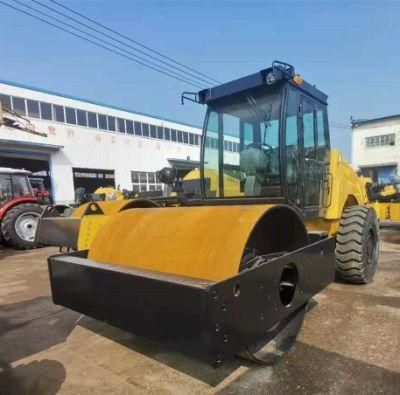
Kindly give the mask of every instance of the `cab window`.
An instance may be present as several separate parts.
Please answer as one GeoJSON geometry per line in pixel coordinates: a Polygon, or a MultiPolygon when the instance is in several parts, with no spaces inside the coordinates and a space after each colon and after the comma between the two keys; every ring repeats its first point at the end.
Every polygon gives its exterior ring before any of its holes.
{"type": "Polygon", "coordinates": [[[283,90],[281,86],[269,88],[267,93],[264,86],[250,93],[240,94],[223,102],[209,107],[208,118],[205,130],[204,161],[204,189],[207,197],[272,197],[281,196],[281,187],[279,138],[281,107],[283,90]]]}
{"type": "Polygon", "coordinates": [[[286,166],[286,172],[288,196],[289,200],[297,204],[300,204],[300,179],[299,156],[298,121],[298,97],[296,91],[293,89],[289,89],[286,108],[285,131],[285,144],[286,166]]]}
{"type": "Polygon", "coordinates": [[[23,176],[13,175],[12,178],[12,186],[14,197],[17,197],[32,196],[32,191],[28,180],[27,177],[23,176]]]}
{"type": "Polygon", "coordinates": [[[2,174],[0,174],[0,202],[11,200],[13,196],[12,193],[11,179],[10,175],[2,174]]]}
{"type": "Polygon", "coordinates": [[[327,122],[326,117],[327,119],[326,108],[318,107],[316,113],[317,137],[317,160],[322,161],[327,161],[327,152],[329,148],[329,138],[326,128],[327,122]]]}

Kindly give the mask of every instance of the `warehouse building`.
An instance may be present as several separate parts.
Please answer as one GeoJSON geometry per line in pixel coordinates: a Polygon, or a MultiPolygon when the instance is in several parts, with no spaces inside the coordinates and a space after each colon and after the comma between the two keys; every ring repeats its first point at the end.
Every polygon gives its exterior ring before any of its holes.
{"type": "Polygon", "coordinates": [[[372,178],[374,182],[381,182],[385,183],[390,182],[391,177],[400,173],[400,114],[380,118],[365,120],[352,120],[352,162],[353,166],[359,168],[362,174],[372,178]]]}
{"type": "MultiPolygon", "coordinates": [[[[74,201],[76,188],[84,188],[89,193],[99,186],[112,186],[135,191],[150,191],[161,190],[165,187],[156,180],[155,172],[166,166],[189,170],[198,166],[200,150],[201,129],[196,127],[157,117],[139,113],[130,110],[4,81],[0,81],[0,100],[5,109],[10,109],[16,115],[26,119],[30,128],[14,128],[4,125],[0,126],[0,166],[29,169],[43,178],[56,203],[70,203],[74,201]],[[33,133],[27,132],[21,129],[30,129],[33,133]]],[[[234,143],[227,144],[226,149],[231,151],[239,149],[234,143]]]]}

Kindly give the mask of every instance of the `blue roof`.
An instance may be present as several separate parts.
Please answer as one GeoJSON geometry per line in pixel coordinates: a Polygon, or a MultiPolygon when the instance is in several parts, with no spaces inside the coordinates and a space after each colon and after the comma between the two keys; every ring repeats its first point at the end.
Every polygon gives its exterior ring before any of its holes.
{"type": "Polygon", "coordinates": [[[56,151],[62,148],[64,148],[64,146],[45,143],[36,142],[28,141],[14,140],[4,139],[0,139],[0,150],[2,145],[7,145],[24,146],[37,148],[41,148],[49,150],[56,151]]]}
{"type": "Polygon", "coordinates": [[[96,105],[113,109],[130,113],[149,117],[154,118],[160,120],[172,122],[183,125],[196,128],[198,129],[202,129],[202,127],[174,120],[159,116],[146,113],[139,112],[128,108],[107,104],[94,100],[82,98],[75,96],[35,87],[23,84],[5,80],[0,79],[0,83],[12,86],[31,90],[43,93],[83,102],[96,105]]]}
{"type": "Polygon", "coordinates": [[[351,120],[351,123],[353,127],[357,127],[357,126],[370,123],[383,121],[396,119],[400,118],[400,114],[396,114],[394,115],[386,116],[377,118],[369,119],[361,119],[359,120],[355,119],[351,120]]]}

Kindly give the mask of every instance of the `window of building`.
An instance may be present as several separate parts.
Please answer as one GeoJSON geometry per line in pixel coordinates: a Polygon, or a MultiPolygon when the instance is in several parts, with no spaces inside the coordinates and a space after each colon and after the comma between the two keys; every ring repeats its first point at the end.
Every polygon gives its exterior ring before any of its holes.
{"type": "Polygon", "coordinates": [[[366,146],[370,148],[374,147],[385,146],[394,146],[395,144],[395,134],[393,133],[391,134],[387,134],[378,136],[366,137],[366,146]]]}
{"type": "Polygon", "coordinates": [[[195,138],[194,134],[190,133],[189,134],[189,144],[194,145],[195,145],[195,138]]]}
{"type": "Polygon", "coordinates": [[[0,94],[0,102],[1,102],[3,107],[5,107],[9,109],[11,109],[11,97],[8,95],[6,95],[0,94]]]}
{"type": "Polygon", "coordinates": [[[133,121],[129,120],[126,120],[126,132],[129,134],[134,134],[134,128],[133,121]]]}
{"type": "Polygon", "coordinates": [[[117,131],[121,133],[125,133],[126,132],[125,121],[124,119],[118,118],[117,119],[117,131]]]}
{"type": "Polygon", "coordinates": [[[183,135],[182,131],[177,131],[177,141],[181,143],[183,142],[183,135]]]}
{"type": "Polygon", "coordinates": [[[86,111],[81,110],[77,110],[77,121],[78,125],[83,126],[87,126],[87,115],[86,111]]]}
{"type": "Polygon", "coordinates": [[[73,108],[66,107],[65,109],[66,115],[66,122],[70,124],[75,124],[77,123],[76,118],[76,110],[73,108]]]}
{"type": "Polygon", "coordinates": [[[164,128],[164,136],[165,140],[169,140],[168,141],[171,139],[170,136],[170,129],[168,128],[164,128]]]}
{"type": "Polygon", "coordinates": [[[111,131],[115,131],[116,129],[116,124],[115,120],[116,121],[115,117],[110,116],[106,117],[108,118],[108,130],[111,131]]]}
{"type": "Polygon", "coordinates": [[[28,99],[27,102],[28,117],[36,118],[40,118],[39,103],[38,101],[28,99]]]}
{"type": "Polygon", "coordinates": [[[96,128],[98,127],[97,118],[97,114],[92,112],[88,112],[88,126],[92,128],[96,128]]]}
{"type": "Polygon", "coordinates": [[[40,102],[40,105],[41,119],[47,120],[51,120],[53,119],[52,114],[52,105],[49,103],[44,102],[40,102]]]}
{"type": "Polygon", "coordinates": [[[159,126],[157,126],[157,137],[158,139],[162,139],[164,138],[163,127],[159,126]]]}
{"type": "Polygon", "coordinates": [[[142,134],[142,126],[140,122],[136,121],[134,123],[134,129],[135,135],[139,135],[140,137],[142,134]]]}
{"type": "Polygon", "coordinates": [[[107,130],[107,118],[106,116],[102,114],[98,114],[98,120],[99,128],[105,130],[107,130]]]}
{"type": "Polygon", "coordinates": [[[26,116],[26,112],[25,99],[23,98],[17,97],[13,97],[12,100],[13,106],[13,110],[18,114],[22,116],[26,116]]]}
{"type": "Polygon", "coordinates": [[[132,171],[131,174],[132,185],[132,189],[134,192],[159,191],[163,191],[163,184],[158,181],[155,172],[146,172],[132,171]]]}
{"type": "Polygon", "coordinates": [[[172,141],[176,142],[177,140],[177,131],[175,129],[171,129],[171,141],[172,141]]]}
{"type": "Polygon", "coordinates": [[[150,134],[152,138],[157,138],[157,134],[156,127],[155,125],[150,125],[150,134]]]}
{"type": "Polygon", "coordinates": [[[142,123],[142,130],[143,136],[148,137],[149,137],[149,125],[144,123],[142,123]]]}
{"type": "Polygon", "coordinates": [[[53,105],[53,110],[54,120],[58,122],[65,122],[65,118],[64,107],[62,106],[57,105],[53,105]]]}
{"type": "Polygon", "coordinates": [[[186,145],[187,144],[189,143],[189,139],[188,134],[187,132],[182,132],[183,137],[183,141],[186,145]]]}

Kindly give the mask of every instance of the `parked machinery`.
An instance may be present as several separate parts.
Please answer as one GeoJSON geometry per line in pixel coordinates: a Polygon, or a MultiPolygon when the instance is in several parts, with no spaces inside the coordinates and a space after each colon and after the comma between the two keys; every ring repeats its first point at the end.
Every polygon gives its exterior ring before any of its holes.
{"type": "Polygon", "coordinates": [[[117,202],[111,202],[109,215],[101,203],[89,203],[80,221],[79,239],[87,241],[87,248],[77,245],[79,251],[49,258],[49,271],[54,302],[150,339],[171,345],[218,366],[236,353],[260,363],[271,363],[292,343],[300,329],[308,301],[332,281],[336,275],[346,282],[364,284],[372,281],[378,259],[378,222],[374,209],[369,208],[365,185],[338,152],[330,148],[326,95],[295,74],[292,66],[276,61],[271,67],[249,76],[184,97],[207,106],[202,142],[199,177],[200,193],[129,202],[117,208],[117,202]],[[84,232],[82,221],[88,222],[84,232]]]}
{"type": "Polygon", "coordinates": [[[7,244],[17,249],[30,249],[36,246],[34,240],[37,225],[37,221],[43,210],[33,192],[29,179],[30,172],[25,170],[12,169],[2,167],[0,171],[0,239],[7,244]]]}
{"type": "Polygon", "coordinates": [[[368,196],[370,203],[369,205],[375,209],[380,220],[380,224],[383,226],[400,226],[400,176],[396,175],[397,176],[392,176],[389,183],[374,184],[371,179],[367,178],[366,181],[366,185],[368,196]]]}
{"type": "Polygon", "coordinates": [[[29,177],[29,181],[34,195],[41,204],[45,204],[47,205],[51,203],[51,197],[49,191],[45,188],[43,179],[38,177],[29,177]]]}

